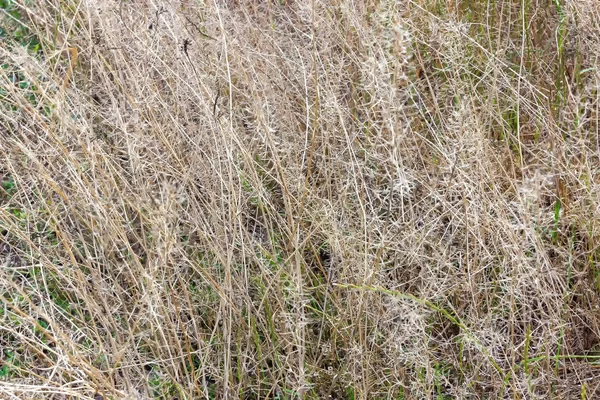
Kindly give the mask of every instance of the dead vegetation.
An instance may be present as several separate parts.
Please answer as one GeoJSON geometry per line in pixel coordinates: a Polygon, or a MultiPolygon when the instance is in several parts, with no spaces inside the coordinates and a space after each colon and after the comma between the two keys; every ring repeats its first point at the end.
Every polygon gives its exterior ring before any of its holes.
{"type": "Polygon", "coordinates": [[[600,394],[600,270],[599,91],[600,9],[595,1],[531,0],[397,1],[180,1],[2,0],[0,54],[0,179],[0,395],[7,398],[104,399],[280,398],[393,399],[597,398],[600,394]]]}

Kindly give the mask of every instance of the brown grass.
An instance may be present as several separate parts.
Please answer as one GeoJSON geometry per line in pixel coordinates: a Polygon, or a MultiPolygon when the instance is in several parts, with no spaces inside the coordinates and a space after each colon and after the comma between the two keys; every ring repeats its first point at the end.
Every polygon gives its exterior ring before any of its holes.
{"type": "Polygon", "coordinates": [[[600,71],[600,8],[595,0],[568,2],[561,0],[264,1],[6,0],[0,2],[2,37],[0,44],[0,179],[0,397],[10,399],[159,399],[274,398],[398,399],[597,398],[600,394],[600,179],[599,99],[600,71]]]}

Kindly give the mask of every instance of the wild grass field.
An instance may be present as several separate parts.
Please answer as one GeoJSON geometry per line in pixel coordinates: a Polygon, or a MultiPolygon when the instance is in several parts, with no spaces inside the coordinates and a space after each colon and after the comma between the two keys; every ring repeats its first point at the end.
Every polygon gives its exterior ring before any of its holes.
{"type": "Polygon", "coordinates": [[[599,399],[600,393],[600,3],[595,0],[247,0],[0,0],[0,399],[599,399]]]}

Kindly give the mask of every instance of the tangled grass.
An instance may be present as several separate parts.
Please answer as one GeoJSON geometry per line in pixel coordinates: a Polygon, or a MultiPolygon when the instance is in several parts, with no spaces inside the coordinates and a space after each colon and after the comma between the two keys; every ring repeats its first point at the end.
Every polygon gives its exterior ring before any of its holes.
{"type": "Polygon", "coordinates": [[[595,398],[600,397],[600,135],[600,7],[595,0],[509,0],[305,1],[1,0],[0,5],[0,180],[0,397],[11,399],[158,399],[275,398],[398,399],[595,398]]]}

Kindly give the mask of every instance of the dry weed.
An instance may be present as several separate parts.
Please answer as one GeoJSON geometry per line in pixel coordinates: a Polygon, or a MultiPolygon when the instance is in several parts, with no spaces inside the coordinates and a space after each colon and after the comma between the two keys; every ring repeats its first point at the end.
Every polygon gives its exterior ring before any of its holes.
{"type": "Polygon", "coordinates": [[[2,0],[1,4],[0,139],[2,191],[0,195],[0,395],[4,398],[104,399],[279,398],[395,399],[594,398],[600,395],[598,361],[600,354],[600,206],[599,155],[600,9],[595,1],[531,0],[397,1],[192,1],[2,0]]]}

